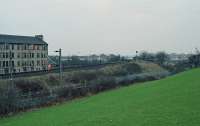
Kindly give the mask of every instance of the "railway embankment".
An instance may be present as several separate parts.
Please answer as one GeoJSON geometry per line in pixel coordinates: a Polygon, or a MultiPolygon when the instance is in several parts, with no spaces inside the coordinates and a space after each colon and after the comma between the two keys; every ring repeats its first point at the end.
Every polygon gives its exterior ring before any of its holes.
{"type": "Polygon", "coordinates": [[[93,94],[103,91],[116,88],[121,86],[125,86],[136,83],[141,82],[155,80],[171,75],[169,72],[158,65],[150,62],[139,61],[137,62],[129,62],[109,65],[96,69],[89,69],[81,70],[83,69],[72,71],[62,73],[62,79],[61,81],[58,73],[52,73],[44,75],[31,77],[23,77],[17,78],[13,80],[0,80],[0,114],[3,115],[12,114],[18,112],[27,110],[33,108],[55,104],[59,102],[73,99],[79,97],[87,96],[93,94]]]}

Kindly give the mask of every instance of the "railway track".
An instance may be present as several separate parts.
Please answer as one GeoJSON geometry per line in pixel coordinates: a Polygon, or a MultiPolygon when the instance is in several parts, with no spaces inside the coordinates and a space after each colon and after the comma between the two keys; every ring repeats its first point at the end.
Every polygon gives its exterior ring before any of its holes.
{"type": "MultiPolygon", "coordinates": [[[[95,69],[98,69],[104,67],[108,65],[112,65],[122,63],[128,62],[126,61],[121,61],[119,62],[113,62],[100,64],[88,65],[78,65],[64,66],[63,70],[62,68],[63,72],[65,72],[79,70],[95,69]]],[[[27,72],[19,73],[13,73],[13,78],[24,77],[36,76],[45,75],[52,73],[59,73],[59,68],[54,68],[50,70],[40,71],[27,72]]],[[[4,75],[0,75],[0,79],[8,79],[10,78],[10,74],[2,74],[4,75]]]]}

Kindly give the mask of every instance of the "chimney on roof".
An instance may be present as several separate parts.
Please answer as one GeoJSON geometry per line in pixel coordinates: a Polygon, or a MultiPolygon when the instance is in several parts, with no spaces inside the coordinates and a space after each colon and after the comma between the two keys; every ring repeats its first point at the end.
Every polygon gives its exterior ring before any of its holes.
{"type": "Polygon", "coordinates": [[[36,38],[43,40],[43,35],[35,35],[36,38]]]}

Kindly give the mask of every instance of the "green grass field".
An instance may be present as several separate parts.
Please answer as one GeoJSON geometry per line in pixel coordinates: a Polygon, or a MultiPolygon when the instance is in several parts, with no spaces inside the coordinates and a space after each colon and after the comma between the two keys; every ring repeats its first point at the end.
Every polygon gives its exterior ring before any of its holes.
{"type": "Polygon", "coordinates": [[[199,126],[200,124],[200,69],[195,69],[190,71],[182,73],[172,77],[157,81],[149,82],[122,88],[111,91],[105,92],[92,97],[75,100],[71,102],[51,107],[24,113],[16,115],[16,116],[4,119],[0,119],[0,126],[199,126]]]}

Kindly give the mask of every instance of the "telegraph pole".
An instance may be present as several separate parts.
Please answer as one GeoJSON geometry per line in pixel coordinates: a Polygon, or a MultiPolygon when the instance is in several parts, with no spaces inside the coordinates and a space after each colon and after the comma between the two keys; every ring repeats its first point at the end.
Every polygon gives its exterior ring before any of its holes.
{"type": "Polygon", "coordinates": [[[62,55],[62,49],[61,48],[58,50],[54,52],[59,52],[59,73],[60,85],[62,82],[62,63],[61,59],[62,55]]]}
{"type": "Polygon", "coordinates": [[[9,56],[10,54],[9,59],[10,57],[9,66],[10,76],[11,86],[13,82],[13,68],[12,64],[13,66],[12,61],[12,53],[10,49],[9,56]]]}
{"type": "Polygon", "coordinates": [[[136,51],[136,59],[135,59],[137,62],[138,55],[138,51],[136,51]]]}

